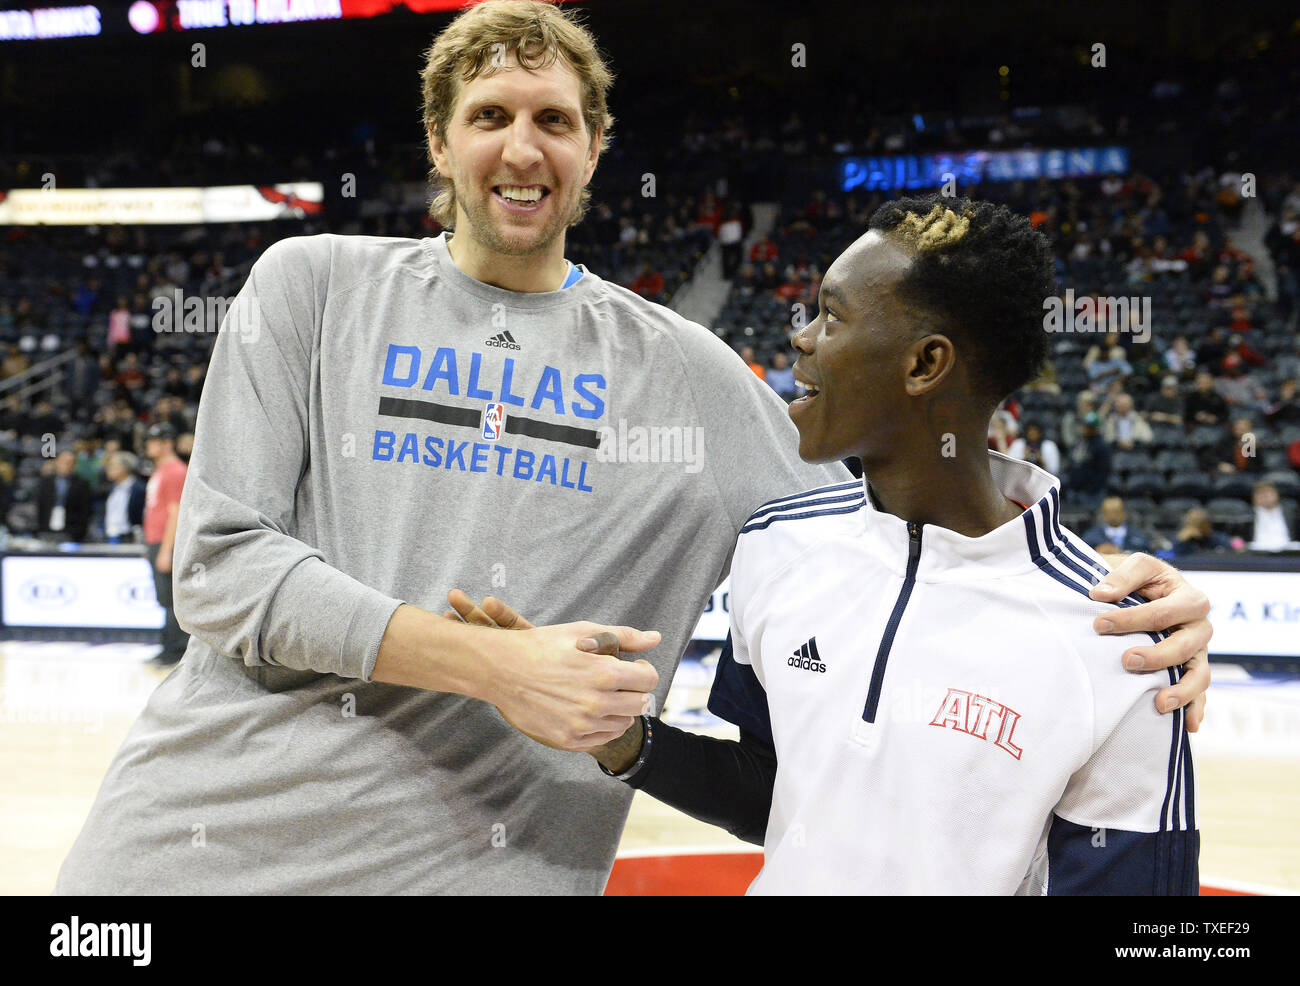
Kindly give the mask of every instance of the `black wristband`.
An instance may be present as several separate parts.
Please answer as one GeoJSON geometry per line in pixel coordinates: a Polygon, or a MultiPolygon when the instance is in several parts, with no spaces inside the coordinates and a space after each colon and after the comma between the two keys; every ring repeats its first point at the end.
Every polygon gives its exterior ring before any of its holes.
{"type": "Polygon", "coordinates": [[[629,768],[621,773],[616,774],[597,761],[598,766],[606,775],[625,782],[634,778],[644,768],[650,752],[653,740],[653,729],[650,716],[642,715],[643,734],[641,746],[637,758],[629,768]]]}

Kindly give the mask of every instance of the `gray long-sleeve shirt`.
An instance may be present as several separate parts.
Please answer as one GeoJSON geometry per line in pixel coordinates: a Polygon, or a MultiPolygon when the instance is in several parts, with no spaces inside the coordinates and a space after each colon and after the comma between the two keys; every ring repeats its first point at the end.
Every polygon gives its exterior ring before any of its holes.
{"type": "Polygon", "coordinates": [[[748,514],[766,500],[845,478],[843,468],[803,465],[783,403],[710,332],[589,272],[565,291],[522,295],[480,283],[455,267],[443,237],[413,240],[326,235],[285,240],[266,250],[222,325],[207,376],[179,518],[174,566],[176,616],[192,638],[184,660],[156,691],[114,760],[58,882],[59,893],[599,893],[612,863],[632,793],[585,756],[545,748],[516,733],[487,702],[369,681],[387,622],[401,601],[441,612],[449,588],[502,597],[538,624],[583,619],[661,630],[664,642],[649,657],[660,672],[659,704],[706,598],[727,570],[736,534],[748,514]]]}

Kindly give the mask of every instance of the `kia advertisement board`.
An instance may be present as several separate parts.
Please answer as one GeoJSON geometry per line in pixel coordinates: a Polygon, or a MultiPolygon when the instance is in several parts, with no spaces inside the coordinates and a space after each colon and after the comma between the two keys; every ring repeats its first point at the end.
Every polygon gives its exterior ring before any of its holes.
{"type": "Polygon", "coordinates": [[[82,557],[9,555],[0,560],[0,602],[5,627],[52,628],[161,629],[165,615],[156,601],[152,572],[147,560],[141,557],[82,557]]]}

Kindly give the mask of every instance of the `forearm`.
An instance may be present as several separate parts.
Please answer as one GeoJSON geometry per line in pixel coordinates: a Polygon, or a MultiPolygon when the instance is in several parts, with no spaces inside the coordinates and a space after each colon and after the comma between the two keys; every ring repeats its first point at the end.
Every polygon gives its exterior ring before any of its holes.
{"type": "Polygon", "coordinates": [[[174,504],[169,510],[169,514],[160,545],[159,554],[169,558],[172,553],[175,542],[179,513],[178,507],[174,504]]]}
{"type": "Polygon", "coordinates": [[[494,631],[448,619],[408,604],[402,604],[394,611],[381,641],[371,681],[402,685],[430,691],[449,692],[486,700],[493,657],[509,642],[503,639],[504,631],[494,631]]]}
{"type": "MultiPolygon", "coordinates": [[[[741,742],[720,740],[677,729],[657,719],[652,720],[653,740],[647,760],[641,771],[626,783],[699,820],[723,828],[744,841],[762,845],[770,812],[777,763],[774,751],[743,730],[741,742]]],[[[640,720],[622,739],[601,749],[621,748],[617,757],[604,753],[597,756],[609,770],[628,769],[640,748],[640,720]],[[631,734],[638,738],[634,746],[628,739],[631,734]]]]}

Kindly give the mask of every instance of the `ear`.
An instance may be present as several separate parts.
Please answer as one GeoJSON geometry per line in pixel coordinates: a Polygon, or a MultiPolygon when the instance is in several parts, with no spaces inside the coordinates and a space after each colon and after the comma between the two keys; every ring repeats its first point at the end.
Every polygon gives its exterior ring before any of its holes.
{"type": "Polygon", "coordinates": [[[603,127],[598,125],[590,145],[582,183],[584,187],[590,182],[594,174],[601,151],[601,143],[603,135],[603,127]]]}
{"type": "Polygon", "coordinates": [[[906,352],[905,358],[908,369],[905,384],[909,396],[916,397],[932,392],[953,370],[956,364],[956,348],[948,336],[936,334],[926,336],[910,345],[906,352]]]}
{"type": "Polygon", "coordinates": [[[431,128],[428,132],[428,144],[431,156],[435,166],[440,174],[448,174],[450,167],[450,163],[447,155],[445,141],[438,137],[435,130],[431,128]]]}

